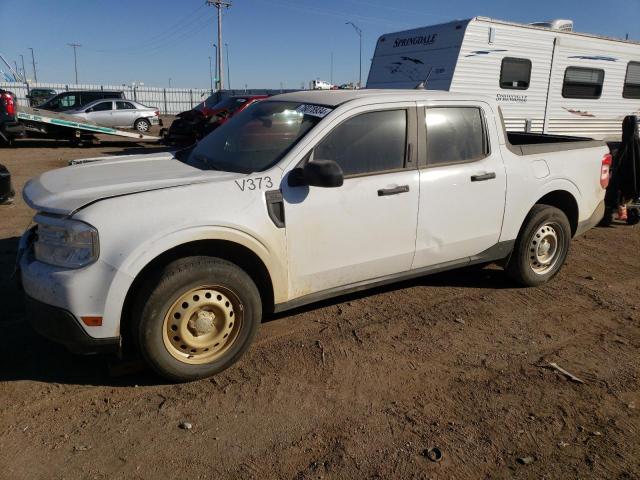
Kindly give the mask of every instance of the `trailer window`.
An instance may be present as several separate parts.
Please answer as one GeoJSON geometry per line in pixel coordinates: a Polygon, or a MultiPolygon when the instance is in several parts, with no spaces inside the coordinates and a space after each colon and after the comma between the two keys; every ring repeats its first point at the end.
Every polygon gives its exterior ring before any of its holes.
{"type": "Polygon", "coordinates": [[[562,94],[563,98],[590,99],[599,99],[602,93],[605,74],[604,70],[576,67],[568,67],[565,72],[562,94]]]}
{"type": "Polygon", "coordinates": [[[632,99],[640,99],[640,62],[631,62],[628,64],[625,82],[623,92],[623,98],[632,99]]]}
{"type": "Polygon", "coordinates": [[[532,65],[531,61],[527,59],[507,57],[503,59],[501,67],[500,84],[500,88],[505,89],[510,89],[525,90],[529,88],[531,76],[532,65]]]}
{"type": "Polygon", "coordinates": [[[474,107],[439,107],[426,109],[427,147],[427,165],[434,166],[477,161],[488,156],[490,149],[483,114],[480,108],[474,107]]]}

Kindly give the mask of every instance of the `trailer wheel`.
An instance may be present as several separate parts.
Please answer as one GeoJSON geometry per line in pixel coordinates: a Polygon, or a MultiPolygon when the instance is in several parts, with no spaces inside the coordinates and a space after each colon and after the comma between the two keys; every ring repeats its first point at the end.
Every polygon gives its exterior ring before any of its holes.
{"type": "Polygon", "coordinates": [[[134,122],[134,127],[138,132],[143,133],[147,133],[151,129],[151,125],[149,121],[147,119],[142,118],[138,119],[134,122]]]}
{"type": "Polygon", "coordinates": [[[516,241],[515,247],[506,267],[507,274],[517,282],[525,286],[536,286],[547,282],[557,274],[564,263],[569,250],[571,235],[571,228],[566,215],[560,210],[551,206],[538,204],[534,206],[528,215],[516,241]]]}
{"type": "Polygon", "coordinates": [[[199,256],[183,258],[170,264],[161,271],[150,285],[148,290],[140,292],[134,312],[134,330],[142,355],[154,370],[162,376],[172,381],[189,381],[210,376],[220,372],[235,363],[248,348],[255,337],[261,321],[262,306],[259,292],[251,277],[236,265],[220,258],[199,256]]]}

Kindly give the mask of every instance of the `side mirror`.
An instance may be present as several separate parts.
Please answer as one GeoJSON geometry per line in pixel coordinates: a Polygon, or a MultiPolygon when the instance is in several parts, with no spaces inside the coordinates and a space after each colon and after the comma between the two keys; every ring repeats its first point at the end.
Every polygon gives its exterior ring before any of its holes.
{"type": "Polygon", "coordinates": [[[316,160],[309,162],[303,167],[302,172],[306,185],[327,188],[333,188],[342,186],[344,181],[344,175],[342,169],[339,164],[332,160],[316,160]]]}

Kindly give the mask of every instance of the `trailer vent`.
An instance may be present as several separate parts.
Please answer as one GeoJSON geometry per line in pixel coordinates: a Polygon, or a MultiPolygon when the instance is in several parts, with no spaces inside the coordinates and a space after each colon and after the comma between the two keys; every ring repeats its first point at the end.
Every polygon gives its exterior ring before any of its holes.
{"type": "Polygon", "coordinates": [[[562,19],[553,20],[544,22],[535,22],[530,24],[530,25],[543,28],[547,28],[560,31],[571,32],[574,30],[574,22],[571,20],[562,19]]]}

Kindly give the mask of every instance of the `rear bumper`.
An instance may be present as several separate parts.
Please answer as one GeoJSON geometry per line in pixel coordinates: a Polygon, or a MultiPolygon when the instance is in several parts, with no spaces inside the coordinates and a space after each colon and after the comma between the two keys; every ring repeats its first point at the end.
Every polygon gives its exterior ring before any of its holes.
{"type": "Polygon", "coordinates": [[[26,314],[29,322],[37,333],[55,342],[63,345],[72,352],[86,354],[112,352],[118,351],[120,344],[120,338],[94,338],[89,336],[81,326],[73,314],[61,308],[49,305],[25,295],[26,299],[26,314]]]}
{"type": "Polygon", "coordinates": [[[605,210],[605,201],[603,200],[596,208],[590,218],[584,221],[579,223],[576,231],[575,236],[581,235],[592,228],[596,226],[600,223],[604,216],[605,210]]]}

